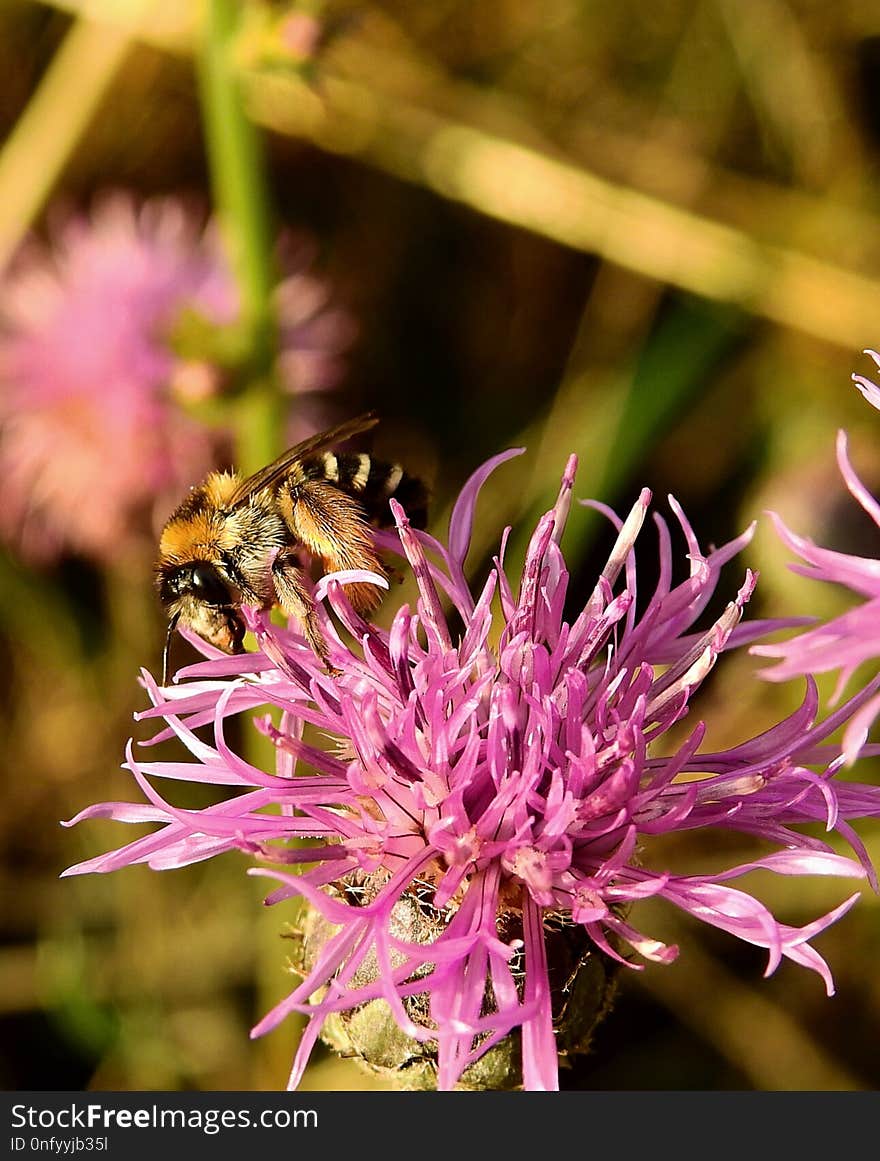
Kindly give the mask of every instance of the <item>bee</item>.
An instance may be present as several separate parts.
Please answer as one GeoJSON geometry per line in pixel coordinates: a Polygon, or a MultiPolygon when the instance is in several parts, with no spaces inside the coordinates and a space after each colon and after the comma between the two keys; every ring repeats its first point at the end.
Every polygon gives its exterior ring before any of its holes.
{"type": "MultiPolygon", "coordinates": [[[[372,411],[300,442],[270,464],[244,479],[237,472],[213,472],[190,492],[166,522],[160,536],[156,576],[159,598],[169,618],[163,661],[163,684],[167,683],[168,658],[173,631],[180,624],[228,654],[242,652],[245,623],[240,610],[244,604],[266,610],[279,605],[285,614],[298,619],[309,644],[328,670],[333,671],[303,568],[303,549],[326,572],[361,568],[385,575],[369,527],[392,524],[389,501],[394,496],[404,505],[412,525],[424,528],[427,514],[427,492],[423,483],[397,465],[376,460],[366,453],[335,453],[332,448],[379,423],[372,411]]],[[[379,587],[365,582],[346,586],[346,595],[357,612],[368,616],[382,599],[379,587]]]]}

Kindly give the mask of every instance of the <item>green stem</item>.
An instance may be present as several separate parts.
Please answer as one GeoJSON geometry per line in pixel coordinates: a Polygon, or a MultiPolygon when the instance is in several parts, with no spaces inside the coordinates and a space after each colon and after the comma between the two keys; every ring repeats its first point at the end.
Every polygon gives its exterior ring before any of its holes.
{"type": "Polygon", "coordinates": [[[204,130],[214,199],[241,296],[241,329],[247,354],[241,369],[246,386],[239,398],[236,419],[238,467],[247,474],[275,458],[283,448],[283,424],[285,404],[273,384],[272,373],[276,342],[276,329],[271,300],[275,274],[272,261],[272,228],[269,192],[261,136],[246,114],[233,56],[241,7],[237,0],[208,0],[198,69],[204,130]]]}

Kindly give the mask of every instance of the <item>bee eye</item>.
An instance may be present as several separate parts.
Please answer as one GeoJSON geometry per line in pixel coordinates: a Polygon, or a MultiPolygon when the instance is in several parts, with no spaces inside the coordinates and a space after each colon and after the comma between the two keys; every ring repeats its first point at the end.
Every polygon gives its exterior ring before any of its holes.
{"type": "Polygon", "coordinates": [[[190,584],[194,594],[209,604],[222,606],[230,603],[231,597],[228,587],[222,580],[213,566],[206,564],[194,564],[190,576],[190,584]]]}

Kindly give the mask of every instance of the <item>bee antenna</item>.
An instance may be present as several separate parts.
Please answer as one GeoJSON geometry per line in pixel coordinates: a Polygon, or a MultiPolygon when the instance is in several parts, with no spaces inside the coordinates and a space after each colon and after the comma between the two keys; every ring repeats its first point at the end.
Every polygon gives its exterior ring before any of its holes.
{"type": "Polygon", "coordinates": [[[178,612],[171,617],[168,627],[163,652],[163,660],[162,683],[163,687],[167,685],[169,655],[172,636],[181,614],[178,612]]]}

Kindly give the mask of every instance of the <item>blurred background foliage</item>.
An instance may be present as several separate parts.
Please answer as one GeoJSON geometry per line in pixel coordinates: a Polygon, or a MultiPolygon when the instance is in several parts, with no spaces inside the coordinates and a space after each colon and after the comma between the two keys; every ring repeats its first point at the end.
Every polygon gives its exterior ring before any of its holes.
{"type": "MultiPolygon", "coordinates": [[[[862,348],[880,345],[880,7],[806,0],[663,0],[655,4],[551,0],[184,2],[177,0],[4,0],[0,12],[0,264],[12,270],[28,233],[54,246],[65,214],[95,215],[109,191],[135,199],[180,198],[204,221],[215,208],[242,298],[235,327],[183,319],[169,343],[179,358],[172,405],[207,432],[214,462],[268,460],[272,444],[374,407],[384,416],[374,446],[430,479],[438,532],[459,486],[487,456],[516,443],[529,451],[498,474],[478,511],[476,571],[511,522],[513,557],[523,552],[523,531],[554,495],[567,453],[581,456],[578,492],[626,509],[642,485],[678,497],[704,544],[724,541],[771,507],[802,533],[840,549],[880,555],[876,532],[845,493],[834,462],[835,430],[846,427],[856,468],[878,491],[877,416],[852,388],[850,372],[872,373],[862,348]],[[308,249],[308,283],[334,373],[313,393],[278,391],[278,316],[269,309],[284,260],[267,256],[283,233],[308,249]]],[[[261,908],[262,889],[234,856],[162,875],[137,866],[109,876],[58,881],[63,868],[121,840],[112,823],[58,828],[87,803],[130,795],[122,751],[146,698],[136,683],[140,665],[158,673],[164,626],[150,576],[155,530],[174,502],[172,493],[128,509],[126,528],[98,553],[76,546],[77,507],[66,512],[71,537],[38,560],[10,530],[0,558],[4,783],[0,992],[4,1089],[254,1089],[283,1087],[296,1037],[293,1023],[254,1043],[247,1030],[288,988],[281,914],[261,908]]],[[[639,925],[683,946],[676,966],[627,973],[592,1054],[563,1075],[564,1087],[602,1089],[870,1089],[880,1087],[880,908],[871,892],[817,943],[834,970],[839,994],[827,1000],[817,978],[788,964],[764,981],[764,954],[659,909],[639,925]]],[[[700,700],[718,750],[768,724],[800,699],[801,687],[756,682],[756,658],[726,657],[700,700]]],[[[795,577],[765,519],[745,557],[762,575],[751,615],[831,614],[842,598],[795,577]]],[[[803,924],[844,898],[838,882],[763,877],[756,892],[788,923],[803,924]]],[[[682,874],[745,854],[743,839],[693,834],[666,840],[664,853],[682,874]]],[[[583,595],[606,544],[600,519],[585,510],[574,515],[566,546],[583,595]]],[[[351,1063],[316,1054],[305,1086],[347,1089],[373,1084],[351,1063]]],[[[6,513],[22,504],[8,478],[2,485],[6,513]]],[[[50,446],[62,477],[69,468],[62,440],[50,446]]],[[[880,829],[860,828],[878,860],[880,829]]],[[[183,788],[177,802],[196,804],[198,788],[183,788]]]]}

